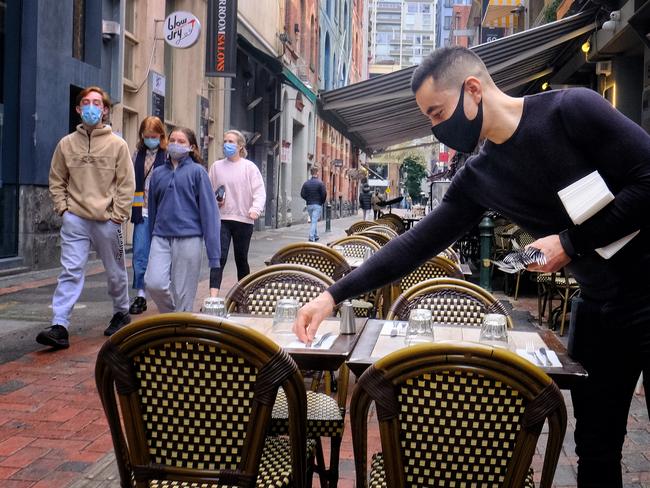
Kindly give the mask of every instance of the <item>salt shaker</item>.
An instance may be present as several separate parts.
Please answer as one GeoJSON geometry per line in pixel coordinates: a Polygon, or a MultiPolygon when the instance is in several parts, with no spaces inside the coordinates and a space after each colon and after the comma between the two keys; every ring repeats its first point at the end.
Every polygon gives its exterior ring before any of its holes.
{"type": "Polygon", "coordinates": [[[356,334],[356,325],[354,312],[352,304],[350,301],[345,301],[341,304],[340,311],[340,334],[356,334]]]}

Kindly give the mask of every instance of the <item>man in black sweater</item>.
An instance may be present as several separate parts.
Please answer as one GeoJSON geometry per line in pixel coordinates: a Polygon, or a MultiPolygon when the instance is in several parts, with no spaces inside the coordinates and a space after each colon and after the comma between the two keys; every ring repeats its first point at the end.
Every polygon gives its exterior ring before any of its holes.
{"type": "Polygon", "coordinates": [[[578,487],[622,487],[620,460],[630,402],[641,369],[650,370],[650,233],[647,225],[650,206],[650,136],[640,127],[622,115],[595,92],[581,88],[547,92],[523,98],[512,98],[497,88],[479,57],[463,47],[449,47],[434,51],[414,72],[412,86],[420,110],[431,120],[433,133],[440,141],[461,152],[471,152],[481,138],[486,140],[477,156],[470,158],[455,176],[442,202],[415,228],[391,242],[360,267],[300,310],[294,329],[301,340],[311,342],[321,321],[332,312],[335,303],[394,281],[446,247],[478,223],[486,209],[498,210],[538,239],[530,245],[544,251],[548,264],[527,268],[536,271],[553,272],[567,266],[581,286],[583,302],[576,317],[575,357],[586,367],[590,377],[572,393],[576,423],[575,437],[578,459],[578,487]],[[574,225],[556,192],[597,170],[616,198],[582,225],[574,225]],[[639,234],[608,260],[594,251],[638,230],[639,234]]]}
{"type": "Polygon", "coordinates": [[[309,237],[309,242],[315,242],[319,240],[317,224],[322,212],[322,207],[326,200],[327,192],[324,183],[318,178],[319,169],[315,166],[311,168],[311,178],[304,183],[301,189],[301,197],[305,200],[308,214],[311,222],[309,237]]]}

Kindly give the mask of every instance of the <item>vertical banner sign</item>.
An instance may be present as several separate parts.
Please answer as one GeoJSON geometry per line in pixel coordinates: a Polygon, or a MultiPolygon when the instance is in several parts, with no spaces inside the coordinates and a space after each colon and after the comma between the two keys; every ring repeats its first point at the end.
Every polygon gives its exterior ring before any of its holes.
{"type": "Polygon", "coordinates": [[[165,84],[166,80],[164,76],[151,70],[150,75],[150,92],[151,96],[150,101],[150,108],[149,112],[150,114],[159,118],[164,122],[165,84]]]}
{"type": "Polygon", "coordinates": [[[237,31],[237,0],[208,0],[208,8],[206,58],[206,76],[215,77],[236,77],[237,31]]]}

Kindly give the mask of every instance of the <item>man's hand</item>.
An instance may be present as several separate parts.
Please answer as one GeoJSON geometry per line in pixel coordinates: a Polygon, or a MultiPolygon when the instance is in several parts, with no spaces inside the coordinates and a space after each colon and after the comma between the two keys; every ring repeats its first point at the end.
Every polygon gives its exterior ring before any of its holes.
{"type": "Polygon", "coordinates": [[[256,220],[259,216],[259,215],[256,211],[252,210],[250,211],[249,212],[249,218],[253,219],[251,220],[256,220]]]}
{"type": "Polygon", "coordinates": [[[543,266],[535,264],[529,265],[527,269],[530,271],[551,272],[555,272],[561,269],[568,264],[571,260],[564,250],[559,239],[559,235],[555,234],[538,239],[525,248],[533,247],[541,250],[545,255],[547,262],[543,266]]]}
{"type": "Polygon", "coordinates": [[[305,343],[310,344],[313,340],[320,324],[326,317],[331,316],[335,305],[333,297],[326,290],[316,298],[302,307],[298,312],[296,320],[293,326],[293,330],[299,340],[305,343]]]}

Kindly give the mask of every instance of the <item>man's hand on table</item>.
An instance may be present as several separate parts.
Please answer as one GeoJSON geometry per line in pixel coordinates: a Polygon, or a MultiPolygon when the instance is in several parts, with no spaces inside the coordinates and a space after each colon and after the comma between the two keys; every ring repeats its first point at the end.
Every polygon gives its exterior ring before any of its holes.
{"type": "Polygon", "coordinates": [[[571,260],[564,250],[564,249],[560,241],[559,235],[555,234],[538,239],[525,248],[533,247],[541,250],[544,254],[547,261],[545,265],[529,265],[527,269],[530,271],[547,272],[555,272],[561,269],[568,264],[571,260]]]}
{"type": "Polygon", "coordinates": [[[307,344],[312,342],[321,323],[324,319],[332,315],[335,304],[334,300],[329,292],[325,291],[316,298],[299,309],[296,320],[293,326],[293,330],[299,340],[307,344]]]}

